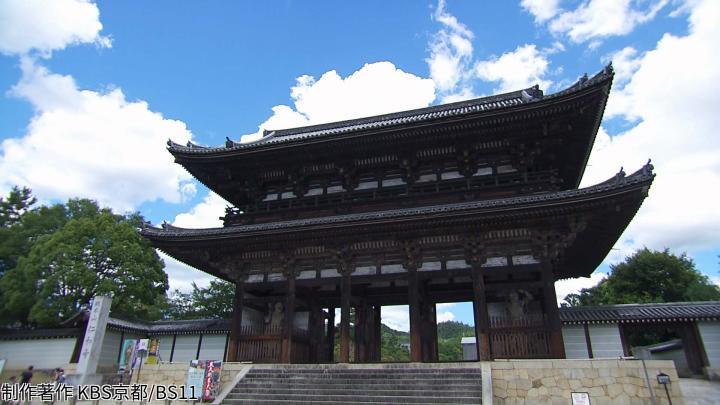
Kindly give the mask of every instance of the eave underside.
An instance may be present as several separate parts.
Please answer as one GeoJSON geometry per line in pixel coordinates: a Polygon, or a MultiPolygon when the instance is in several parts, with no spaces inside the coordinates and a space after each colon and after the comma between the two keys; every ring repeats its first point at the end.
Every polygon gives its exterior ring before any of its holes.
{"type": "Polygon", "coordinates": [[[318,295],[335,296],[342,269],[351,266],[353,288],[370,288],[389,304],[402,297],[390,298],[403,289],[409,261],[417,264],[419,277],[432,286],[438,302],[463,301],[471,293],[469,267],[470,255],[480,255],[487,285],[525,284],[527,288],[540,284],[539,271],[547,268],[558,279],[590,275],[602,261],[633,217],[646,195],[653,176],[647,167],[632,176],[618,178],[587,189],[522,200],[488,202],[481,208],[422,210],[405,216],[377,213],[353,221],[325,219],[312,221],[291,221],[283,224],[231,227],[212,230],[184,230],[168,227],[164,230],[150,228],[143,231],[155,246],[181,261],[213,275],[233,282],[244,281],[249,289],[262,294],[283,291],[288,270],[296,275],[298,288],[312,289],[318,295]]]}

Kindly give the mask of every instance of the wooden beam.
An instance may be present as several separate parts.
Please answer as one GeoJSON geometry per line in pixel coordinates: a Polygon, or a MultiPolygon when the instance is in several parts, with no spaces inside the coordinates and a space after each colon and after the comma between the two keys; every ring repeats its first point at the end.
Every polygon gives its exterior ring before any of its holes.
{"type": "Polygon", "coordinates": [[[477,356],[478,360],[485,361],[492,360],[489,333],[490,335],[489,320],[485,292],[485,287],[482,267],[479,264],[473,265],[472,275],[473,285],[473,307],[475,328],[477,356]]]}
{"type": "Polygon", "coordinates": [[[589,326],[587,323],[583,324],[584,334],[585,338],[588,357],[590,359],[594,358],[591,339],[589,331],[589,326]]]}
{"type": "Polygon", "coordinates": [[[342,363],[349,363],[350,357],[350,315],[351,293],[351,288],[350,271],[345,271],[342,276],[341,283],[341,316],[340,339],[340,346],[339,361],[342,363]]]}
{"type": "Polygon", "coordinates": [[[295,306],[295,272],[292,270],[287,273],[288,292],[286,297],[284,317],[283,332],[281,351],[281,363],[292,363],[292,339],[294,322],[295,306]]]}
{"type": "Polygon", "coordinates": [[[422,330],[422,322],[420,310],[419,284],[418,279],[417,269],[412,267],[408,269],[408,298],[409,310],[410,332],[410,358],[412,362],[420,362],[423,360],[422,351],[422,340],[421,336],[422,330]]]}
{"type": "Polygon", "coordinates": [[[549,265],[544,265],[542,272],[542,276],[544,284],[543,290],[544,300],[544,305],[548,321],[548,326],[550,337],[550,356],[553,358],[566,358],[562,334],[562,325],[560,320],[554,283],[554,277],[551,269],[549,265]]]}
{"type": "Polygon", "coordinates": [[[334,362],[334,356],[335,334],[335,307],[328,307],[327,323],[327,333],[326,337],[327,345],[327,349],[326,360],[331,363],[334,362]]]}
{"type": "Polygon", "coordinates": [[[231,320],[229,340],[228,344],[227,361],[230,362],[236,362],[242,359],[238,359],[239,345],[239,339],[241,331],[244,291],[244,283],[240,282],[236,282],[235,287],[235,291],[233,303],[233,311],[231,320]]]}

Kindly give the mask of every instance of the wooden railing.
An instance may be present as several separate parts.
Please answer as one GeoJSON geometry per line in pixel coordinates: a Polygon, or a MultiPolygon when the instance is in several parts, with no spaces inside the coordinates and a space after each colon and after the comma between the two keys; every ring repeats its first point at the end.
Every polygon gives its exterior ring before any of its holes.
{"type": "Polygon", "coordinates": [[[545,358],[550,356],[550,336],[545,316],[538,313],[538,315],[529,315],[525,317],[517,319],[512,319],[504,317],[490,317],[490,344],[493,358],[545,358]]]}
{"type": "MultiPolygon", "coordinates": [[[[280,361],[282,348],[282,326],[259,325],[247,325],[242,327],[240,333],[239,353],[238,361],[250,361],[260,363],[276,363],[280,361]]],[[[309,355],[308,339],[306,330],[298,329],[294,329],[293,333],[291,354],[293,363],[298,363],[307,362],[309,355]]]]}

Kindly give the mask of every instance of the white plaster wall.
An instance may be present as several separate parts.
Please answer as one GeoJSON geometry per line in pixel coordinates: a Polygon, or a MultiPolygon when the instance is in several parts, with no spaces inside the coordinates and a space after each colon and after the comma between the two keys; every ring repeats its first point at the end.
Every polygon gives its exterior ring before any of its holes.
{"type": "Polygon", "coordinates": [[[709,363],[709,368],[720,369],[720,322],[698,322],[698,328],[700,335],[709,363]]]}
{"type": "Polygon", "coordinates": [[[18,340],[0,341],[0,358],[6,359],[5,369],[24,369],[32,364],[37,370],[46,369],[53,369],[57,367],[63,366],[69,363],[75,344],[77,338],[59,338],[57,339],[38,339],[18,340]]]}
{"type": "Polygon", "coordinates": [[[562,325],[562,333],[566,356],[569,359],[585,359],[589,358],[587,350],[587,346],[584,329],[583,325],[562,325]]]}
{"type": "Polygon", "coordinates": [[[594,358],[605,358],[622,357],[624,354],[619,329],[616,323],[611,324],[589,325],[589,332],[594,358]]]}
{"type": "MultiPolygon", "coordinates": [[[[199,335],[177,335],[174,352],[172,359],[172,363],[185,362],[196,359],[199,335]]],[[[172,342],[170,339],[170,348],[172,348],[172,342]]]]}
{"type": "Polygon", "coordinates": [[[120,341],[121,333],[113,330],[106,330],[100,354],[99,367],[110,367],[118,364],[118,355],[121,343],[120,341]]]}
{"type": "Polygon", "coordinates": [[[205,360],[218,360],[222,361],[224,358],[224,353],[227,336],[227,334],[220,334],[216,335],[203,335],[199,358],[205,360]]]}

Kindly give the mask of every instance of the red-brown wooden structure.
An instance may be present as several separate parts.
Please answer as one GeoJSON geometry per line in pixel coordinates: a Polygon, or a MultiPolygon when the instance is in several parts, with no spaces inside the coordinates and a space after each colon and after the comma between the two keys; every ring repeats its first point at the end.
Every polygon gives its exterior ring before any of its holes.
{"type": "Polygon", "coordinates": [[[436,302],[473,301],[478,358],[564,358],[564,352],[554,284],[559,279],[590,275],[602,261],[645,199],[654,176],[650,163],[630,176],[622,171],[604,183],[578,189],[607,101],[613,75],[610,65],[592,78],[585,77],[563,91],[546,96],[536,87],[505,94],[386,115],[264,133],[262,139],[247,144],[228,141],[222,148],[169,143],[169,151],[193,176],[231,203],[220,229],[183,229],[165,224],[160,228],[145,226],[141,232],[153,245],[179,260],[237,285],[227,357],[229,361],[309,362],[350,361],[350,313],[355,308],[355,362],[380,361],[380,306],[409,304],[411,361],[437,361],[436,302]],[[281,325],[241,327],[243,305],[283,313],[281,325]],[[341,308],[339,359],[333,359],[334,308],[341,308]],[[309,312],[306,329],[293,327],[297,311],[309,312]]]}

